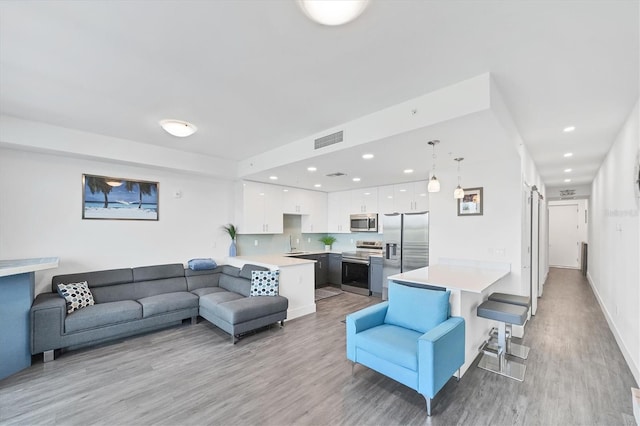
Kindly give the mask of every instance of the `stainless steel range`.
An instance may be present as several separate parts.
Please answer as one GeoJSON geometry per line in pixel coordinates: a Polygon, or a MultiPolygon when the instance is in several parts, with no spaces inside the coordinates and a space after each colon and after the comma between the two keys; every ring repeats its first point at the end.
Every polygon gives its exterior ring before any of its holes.
{"type": "Polygon", "coordinates": [[[381,241],[366,241],[358,240],[356,243],[356,251],[346,252],[342,252],[342,290],[364,295],[368,296],[371,295],[370,286],[369,273],[370,255],[382,255],[383,251],[383,246],[381,241]]]}

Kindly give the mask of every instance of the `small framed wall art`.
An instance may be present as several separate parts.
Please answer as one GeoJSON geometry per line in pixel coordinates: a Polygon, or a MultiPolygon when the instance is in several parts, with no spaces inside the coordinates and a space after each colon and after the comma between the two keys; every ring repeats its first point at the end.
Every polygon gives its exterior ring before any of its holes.
{"type": "Polygon", "coordinates": [[[483,190],[482,186],[477,188],[465,188],[463,198],[457,200],[457,216],[474,216],[483,215],[483,190]]]}
{"type": "Polygon", "coordinates": [[[120,178],[83,174],[82,179],[82,202],[83,206],[82,219],[146,220],[157,221],[159,217],[159,201],[158,182],[135,180],[120,178]]]}

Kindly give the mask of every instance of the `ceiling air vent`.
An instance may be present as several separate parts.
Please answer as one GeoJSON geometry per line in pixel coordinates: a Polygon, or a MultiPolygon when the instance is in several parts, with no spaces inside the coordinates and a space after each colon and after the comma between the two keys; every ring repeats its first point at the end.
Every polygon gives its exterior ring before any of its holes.
{"type": "Polygon", "coordinates": [[[341,172],[337,172],[329,174],[325,175],[328,177],[335,177],[346,176],[346,174],[341,172]]]}
{"type": "Polygon", "coordinates": [[[318,149],[338,143],[343,142],[343,131],[341,131],[319,138],[314,140],[314,149],[318,149]]]}

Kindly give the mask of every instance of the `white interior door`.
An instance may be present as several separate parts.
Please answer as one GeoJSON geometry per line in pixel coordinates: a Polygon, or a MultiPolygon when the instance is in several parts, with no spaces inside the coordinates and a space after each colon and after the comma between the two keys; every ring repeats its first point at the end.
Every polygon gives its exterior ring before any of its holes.
{"type": "MultiPolygon", "coordinates": [[[[531,232],[532,237],[531,246],[532,247],[531,254],[531,272],[532,276],[531,283],[531,290],[532,298],[536,299],[542,295],[539,291],[539,196],[538,192],[532,192],[532,209],[531,232]]],[[[535,303],[535,308],[532,313],[534,314],[537,309],[537,299],[535,303]]]]}
{"type": "Polygon", "coordinates": [[[570,268],[579,268],[580,249],[578,229],[578,204],[571,204],[569,205],[549,205],[549,262],[550,266],[570,268]]]}
{"type": "Polygon", "coordinates": [[[529,187],[525,186],[522,195],[522,210],[523,214],[522,241],[521,253],[522,267],[522,279],[523,287],[529,294],[531,301],[531,315],[534,315],[537,307],[537,298],[535,294],[532,294],[531,287],[531,222],[531,192],[529,187]]]}

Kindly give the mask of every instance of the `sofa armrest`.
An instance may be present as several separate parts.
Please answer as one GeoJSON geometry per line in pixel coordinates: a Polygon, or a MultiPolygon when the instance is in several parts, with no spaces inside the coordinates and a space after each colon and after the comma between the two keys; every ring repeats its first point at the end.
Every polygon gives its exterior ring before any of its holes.
{"type": "Polygon", "coordinates": [[[355,335],[358,333],[373,327],[383,324],[388,308],[388,302],[387,301],[368,307],[356,312],[346,315],[346,334],[347,358],[352,361],[356,361],[355,356],[355,335]]]}
{"type": "Polygon", "coordinates": [[[30,310],[31,328],[31,354],[35,354],[60,347],[61,338],[64,333],[64,322],[67,314],[65,300],[56,293],[45,293],[37,296],[34,301],[30,310]]]}
{"type": "Polygon", "coordinates": [[[430,398],[434,397],[455,372],[465,363],[465,323],[462,317],[451,317],[420,337],[418,343],[418,392],[430,398]]]}

